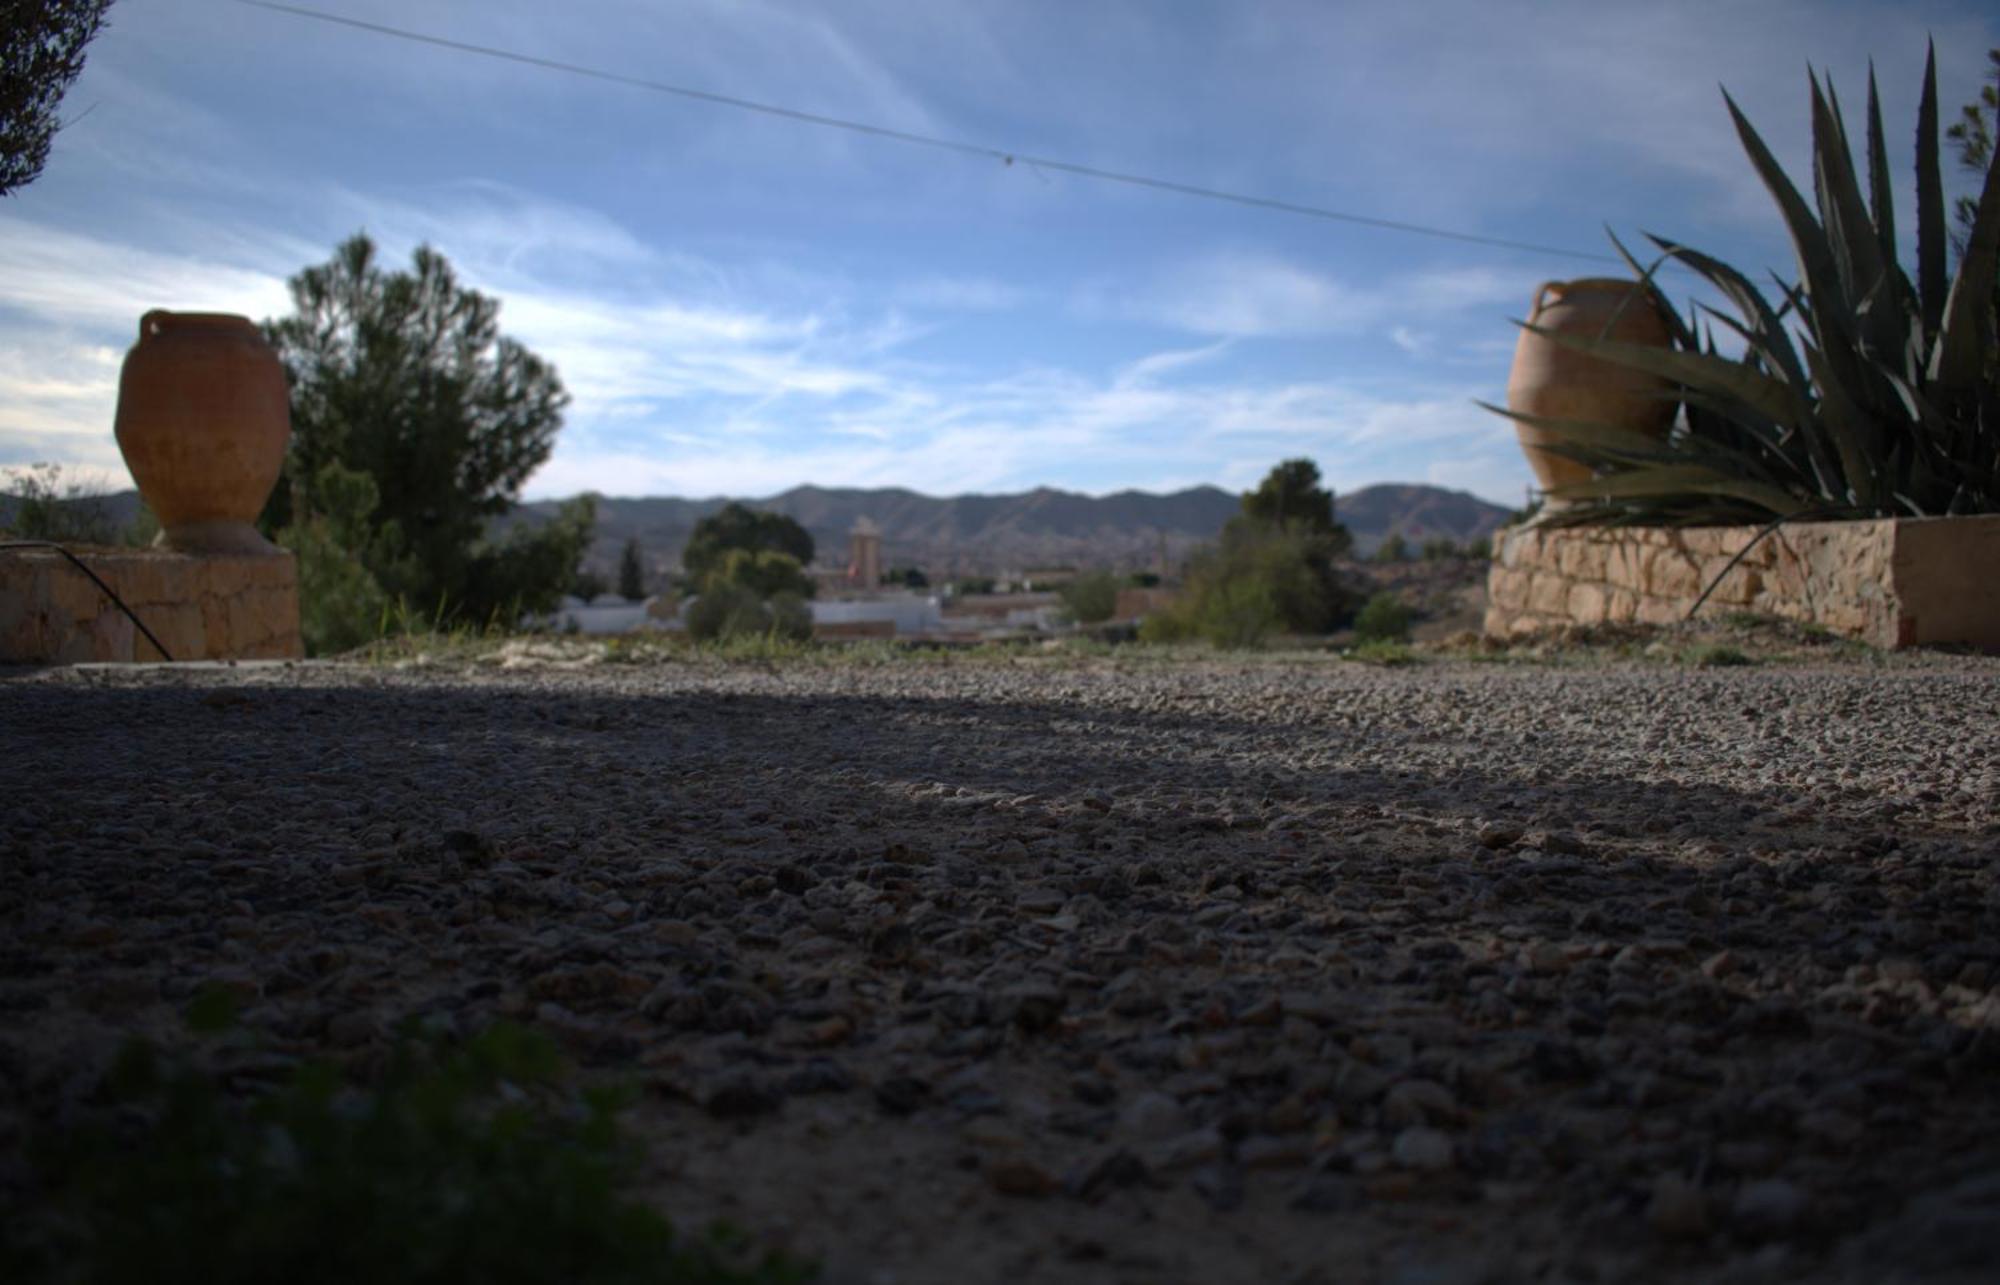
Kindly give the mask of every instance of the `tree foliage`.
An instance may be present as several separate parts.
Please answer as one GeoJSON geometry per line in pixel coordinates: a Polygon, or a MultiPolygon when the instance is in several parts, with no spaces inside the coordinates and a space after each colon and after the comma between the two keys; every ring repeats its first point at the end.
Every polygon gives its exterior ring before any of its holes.
{"type": "Polygon", "coordinates": [[[265,324],[291,381],[292,436],[285,478],[265,512],[266,528],[294,527],[328,511],[330,499],[317,493],[331,464],[373,480],[378,498],[370,519],[378,533],[358,555],[386,593],[441,621],[484,623],[500,611],[548,609],[560,593],[588,541],[594,502],[572,501],[557,520],[538,526],[518,524],[499,539],[492,536],[492,521],[511,510],[524,481],[550,455],[567,397],[552,367],[497,329],[498,302],[460,284],[445,257],[427,246],[416,249],[409,271],[385,269],[365,233],[341,244],[332,259],[291,279],[294,314],[265,324]]]}
{"type": "Polygon", "coordinates": [[[645,569],[642,550],[637,537],[630,537],[627,541],[621,553],[618,588],[619,595],[629,600],[639,600],[645,597],[645,569]]]}
{"type": "Polygon", "coordinates": [[[33,181],[43,171],[59,121],[57,113],[64,95],[84,67],[86,46],[102,29],[111,0],[5,0],[0,5],[0,195],[5,195],[33,181]]]}
{"type": "Polygon", "coordinates": [[[1118,592],[1122,583],[1119,577],[1107,571],[1097,571],[1082,574],[1059,588],[1058,595],[1072,618],[1079,624],[1096,624],[1110,619],[1116,612],[1118,592]]]}
{"type": "Polygon", "coordinates": [[[390,604],[364,555],[395,544],[394,523],[378,528],[371,523],[380,498],[372,478],[329,461],[314,483],[321,507],[280,530],[275,540],[296,555],[299,580],[301,634],[307,655],[320,656],[352,650],[377,638],[383,631],[390,604]]]}
{"type": "Polygon", "coordinates": [[[1412,614],[1410,608],[1392,592],[1384,591],[1372,595],[1358,614],[1355,623],[1356,634],[1362,641],[1403,641],[1409,638],[1412,614]]]}
{"type": "Polygon", "coordinates": [[[1149,617],[1141,635],[1156,642],[1199,638],[1221,647],[1256,646],[1273,633],[1319,634],[1331,631],[1352,613],[1355,595],[1341,580],[1334,562],[1351,545],[1351,536],[1334,518],[1333,495],[1319,486],[1320,474],[1312,460],[1296,459],[1279,463],[1257,488],[1241,497],[1242,512],[1226,525],[1218,545],[1197,555],[1190,565],[1183,594],[1174,605],[1149,617]]]}
{"type": "MultiPolygon", "coordinates": [[[[1976,181],[1982,180],[1992,160],[1994,152],[1996,133],[2000,133],[2000,49],[1988,50],[1990,83],[1981,86],[1974,100],[1961,108],[1960,119],[1947,128],[1946,136],[1955,144],[1961,169],[1976,181]]],[[[1958,227],[1954,236],[1955,247],[1962,257],[1977,213],[1977,199],[1969,195],[1960,195],[1953,204],[1958,227]]]]}
{"type": "Polygon", "coordinates": [[[157,521],[142,503],[132,523],[121,529],[107,502],[107,497],[96,487],[66,479],[61,464],[40,461],[14,471],[0,492],[0,529],[22,538],[47,540],[63,544],[146,545],[158,531],[157,521]]]}
{"type": "Polygon", "coordinates": [[[810,534],[795,520],[782,514],[751,509],[733,501],[697,523],[683,552],[682,565],[690,582],[701,585],[729,551],[770,552],[786,555],[801,567],[810,565],[816,553],[810,534]]]}
{"type": "Polygon", "coordinates": [[[784,552],[735,548],[726,550],[718,561],[712,564],[699,583],[702,593],[721,586],[734,586],[749,590],[762,600],[781,594],[791,594],[803,598],[811,594],[814,585],[795,558],[784,552]]]}
{"type": "Polygon", "coordinates": [[[1289,531],[1296,531],[1333,541],[1337,546],[1330,551],[1334,557],[1345,550],[1349,542],[1348,532],[1335,521],[1334,498],[1331,491],[1320,486],[1321,476],[1315,462],[1305,457],[1282,461],[1269,472],[1256,489],[1243,495],[1240,502],[1243,518],[1258,524],[1289,531]]]}

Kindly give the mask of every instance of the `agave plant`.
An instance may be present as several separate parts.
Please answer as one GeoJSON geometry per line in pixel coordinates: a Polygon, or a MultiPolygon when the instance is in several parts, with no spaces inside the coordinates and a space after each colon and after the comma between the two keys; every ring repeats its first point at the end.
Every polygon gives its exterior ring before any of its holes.
{"type": "Polygon", "coordinates": [[[1644,269],[1614,234],[1612,240],[1647,289],[1659,297],[1653,274],[1670,260],[1694,270],[1731,303],[1739,316],[1703,307],[1674,318],[1675,342],[1667,350],[1528,327],[1562,345],[1674,382],[1686,412],[1665,441],[1607,425],[1500,412],[1550,431],[1559,452],[1593,467],[1592,480],[1553,489],[1549,524],[1681,525],[2000,512],[2000,381],[1995,342],[1996,267],[2000,265],[2000,157],[1990,162],[1956,277],[1946,282],[1946,204],[1942,195],[1934,51],[1926,66],[1917,134],[1917,272],[1913,282],[1897,261],[1894,216],[1873,68],[1869,75],[1866,197],[1857,176],[1842,114],[1830,83],[1811,73],[1815,202],[1808,205],[1734,101],[1723,94],[1745,150],[1782,212],[1799,261],[1796,282],[1774,278],[1776,305],[1743,274],[1724,262],[1665,238],[1649,236],[1662,254],[1644,269]],[[1741,340],[1740,357],[1717,350],[1715,324],[1741,340]]]}

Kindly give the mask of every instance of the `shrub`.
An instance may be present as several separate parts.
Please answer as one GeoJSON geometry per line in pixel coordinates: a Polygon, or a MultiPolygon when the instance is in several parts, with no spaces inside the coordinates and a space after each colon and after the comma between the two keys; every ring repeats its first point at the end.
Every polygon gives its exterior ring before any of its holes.
{"type": "Polygon", "coordinates": [[[1110,572],[1098,571],[1080,576],[1061,587],[1057,594],[1073,619],[1080,624],[1095,624],[1109,619],[1115,614],[1117,595],[1122,581],[1110,572]]]}
{"type": "Polygon", "coordinates": [[[15,471],[0,495],[0,518],[16,537],[70,544],[142,544],[149,543],[158,526],[144,505],[131,527],[120,531],[101,492],[86,484],[65,480],[59,463],[35,463],[15,471]]]}
{"type": "Polygon", "coordinates": [[[804,598],[795,593],[779,593],[771,598],[767,606],[769,619],[768,632],[778,639],[803,642],[812,639],[813,623],[810,606],[804,598]]]}
{"type": "Polygon", "coordinates": [[[1373,553],[1373,560],[1379,563],[1395,563],[1404,561],[1410,556],[1407,541],[1400,533],[1392,533],[1385,538],[1373,553]]]}
{"type": "Polygon", "coordinates": [[[688,608],[686,624],[689,637],[703,642],[747,635],[760,635],[769,631],[771,620],[762,600],[754,591],[742,586],[724,583],[716,585],[700,595],[688,608]]]}
{"type": "Polygon", "coordinates": [[[1410,635],[1411,610],[1392,593],[1378,592],[1369,599],[1357,617],[1355,627],[1357,636],[1364,641],[1395,642],[1406,640],[1410,635]]]}
{"type": "Polygon", "coordinates": [[[732,548],[724,551],[713,561],[699,582],[704,589],[722,585],[735,586],[749,590],[762,600],[781,594],[791,594],[803,598],[812,596],[814,586],[798,559],[785,552],[732,548]]]}
{"type": "Polygon", "coordinates": [[[299,580],[301,635],[307,655],[320,656],[352,650],[383,636],[391,601],[366,561],[372,555],[390,560],[398,536],[394,522],[377,526],[378,488],[371,477],[335,462],[326,463],[313,480],[314,511],[297,505],[294,521],[276,534],[276,542],[296,554],[299,580]]]}
{"type": "Polygon", "coordinates": [[[1345,653],[1345,658],[1362,663],[1371,664],[1383,667],[1399,667],[1417,663],[1417,656],[1405,643],[1380,640],[1372,640],[1363,643],[1345,653]]]}
{"type": "Polygon", "coordinates": [[[170,1064],[146,1043],[129,1044],[104,1084],[106,1121],[37,1130],[29,1145],[45,1207],[0,1225],[0,1267],[9,1280],[157,1282],[428,1285],[433,1282],[774,1282],[806,1279],[802,1266],[768,1254],[740,1268],[741,1238],[722,1229],[706,1238],[678,1237],[664,1217],[623,1193],[637,1174],[638,1152],[620,1138],[616,1117],[623,1096],[609,1089],[569,1090],[567,1069],[546,1035],[499,1025],[457,1046],[405,1036],[376,1083],[352,1081],[327,1064],[309,1064],[262,1098],[240,1102],[192,1064],[170,1064]]]}

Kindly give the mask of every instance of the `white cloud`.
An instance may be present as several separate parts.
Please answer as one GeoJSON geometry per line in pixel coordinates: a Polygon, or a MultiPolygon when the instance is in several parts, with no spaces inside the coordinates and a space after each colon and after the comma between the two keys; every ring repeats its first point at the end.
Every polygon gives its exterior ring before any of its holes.
{"type": "Polygon", "coordinates": [[[1485,267],[1405,271],[1373,283],[1352,283],[1327,272],[1311,270],[1266,253],[1228,252],[1171,265],[1140,286],[1093,283],[1079,292],[1075,305],[1087,317],[1109,317],[1168,326],[1198,334],[1246,337],[1302,336],[1400,330],[1407,336],[1411,320],[1436,320],[1525,298],[1536,279],[1532,270],[1506,271],[1485,267]]]}

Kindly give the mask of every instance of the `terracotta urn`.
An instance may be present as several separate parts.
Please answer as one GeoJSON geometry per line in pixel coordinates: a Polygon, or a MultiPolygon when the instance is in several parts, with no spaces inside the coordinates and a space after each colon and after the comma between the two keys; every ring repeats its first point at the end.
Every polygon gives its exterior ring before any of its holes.
{"type": "MultiPolygon", "coordinates": [[[[1595,422],[1637,431],[1665,439],[1678,409],[1672,382],[1596,358],[1523,328],[1520,333],[1507,388],[1509,409],[1532,415],[1595,422]]],[[[1561,333],[1670,348],[1673,329],[1656,298],[1634,281],[1609,277],[1546,282],[1536,292],[1528,324],[1561,333]]],[[[1543,449],[1557,439],[1540,429],[1516,420],[1519,443],[1543,490],[1589,480],[1593,473],[1587,465],[1543,449]]]]}
{"type": "Polygon", "coordinates": [[[290,431],[288,385],[278,356],[249,319],[238,315],[154,310],[141,317],[138,342],[129,350],[122,367],[114,434],[138,489],[161,525],[158,544],[193,553],[277,554],[253,525],[281,472],[290,431]]]}

